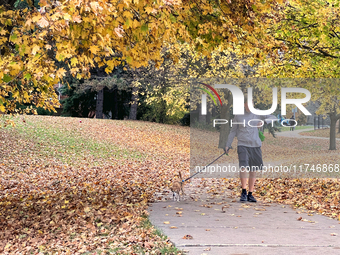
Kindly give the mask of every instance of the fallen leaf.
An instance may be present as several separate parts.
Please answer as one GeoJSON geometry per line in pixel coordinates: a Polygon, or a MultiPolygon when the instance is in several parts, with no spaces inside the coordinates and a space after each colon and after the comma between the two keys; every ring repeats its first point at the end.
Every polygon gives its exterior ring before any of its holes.
{"type": "Polygon", "coordinates": [[[266,209],[264,208],[253,208],[257,211],[266,211],[266,209]]]}
{"type": "Polygon", "coordinates": [[[9,243],[7,243],[4,249],[6,250],[10,247],[13,246],[9,243]]]}
{"type": "Polygon", "coordinates": [[[145,242],[144,245],[146,248],[150,249],[155,246],[154,245],[152,242],[145,242]]]}
{"type": "Polygon", "coordinates": [[[192,239],[194,238],[190,235],[186,235],[181,239],[192,239]]]}

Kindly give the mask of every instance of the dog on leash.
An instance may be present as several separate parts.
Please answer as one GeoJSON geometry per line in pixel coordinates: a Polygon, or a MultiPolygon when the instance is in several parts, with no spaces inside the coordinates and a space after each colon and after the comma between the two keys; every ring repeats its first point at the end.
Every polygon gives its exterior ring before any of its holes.
{"type": "Polygon", "coordinates": [[[173,197],[174,201],[180,202],[180,197],[181,193],[184,194],[183,188],[184,184],[182,181],[182,176],[180,170],[178,175],[172,180],[170,188],[173,193],[173,197]]]}

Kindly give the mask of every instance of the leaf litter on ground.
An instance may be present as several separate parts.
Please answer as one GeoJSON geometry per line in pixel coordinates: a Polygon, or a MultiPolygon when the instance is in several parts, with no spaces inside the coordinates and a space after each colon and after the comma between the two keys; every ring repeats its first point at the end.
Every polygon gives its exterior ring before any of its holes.
{"type": "MultiPolygon", "coordinates": [[[[94,251],[118,252],[125,255],[142,251],[156,254],[160,249],[169,248],[170,254],[180,254],[178,250],[170,248],[172,244],[163,236],[159,235],[152,225],[147,222],[147,207],[149,203],[163,197],[156,195],[169,189],[167,182],[181,170],[185,177],[189,177],[190,147],[190,128],[137,121],[124,121],[83,119],[40,116],[25,116],[25,122],[16,120],[17,126],[0,130],[0,230],[0,252],[15,253],[43,252],[73,254],[94,251]]],[[[287,178],[263,179],[257,179],[255,192],[262,202],[287,204],[314,213],[322,214],[340,220],[339,205],[339,179],[329,178],[291,179],[287,178]]],[[[294,143],[289,139],[267,137],[263,147],[264,160],[280,159],[301,162],[307,158],[311,162],[319,160],[339,161],[339,156],[327,150],[327,141],[319,140],[312,144],[311,140],[294,143]]],[[[239,179],[204,179],[198,178],[188,181],[196,200],[202,192],[212,197],[227,193],[229,197],[239,197],[239,179]]],[[[216,135],[205,131],[201,139],[207,140],[216,135]]],[[[237,154],[229,153],[231,160],[237,161],[237,154]]],[[[216,147],[216,151],[212,158],[220,154],[216,147]]]]}

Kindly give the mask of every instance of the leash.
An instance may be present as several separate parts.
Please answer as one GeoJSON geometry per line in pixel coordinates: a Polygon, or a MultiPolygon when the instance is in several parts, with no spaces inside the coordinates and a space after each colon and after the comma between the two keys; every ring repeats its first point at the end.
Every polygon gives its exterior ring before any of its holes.
{"type": "MultiPolygon", "coordinates": [[[[228,155],[226,150],[224,148],[224,152],[217,158],[209,164],[206,166],[205,167],[205,168],[211,165],[212,164],[220,158],[225,154],[228,155]]],[[[199,171],[191,176],[184,180],[182,180],[183,183],[188,180],[190,179],[201,172],[201,168],[199,171]]]]}

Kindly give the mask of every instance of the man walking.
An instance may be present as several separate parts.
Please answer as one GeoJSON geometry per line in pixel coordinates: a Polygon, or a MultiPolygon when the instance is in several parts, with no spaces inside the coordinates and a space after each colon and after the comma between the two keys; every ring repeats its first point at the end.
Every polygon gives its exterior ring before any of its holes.
{"type": "Polygon", "coordinates": [[[294,131],[295,125],[295,121],[296,123],[295,118],[293,114],[289,121],[290,129],[290,131],[294,131]]]}
{"type": "Polygon", "coordinates": [[[244,103],[245,111],[245,115],[236,115],[232,121],[232,126],[226,145],[226,153],[231,149],[231,145],[235,136],[236,136],[238,141],[237,148],[238,157],[239,161],[240,175],[242,190],[240,202],[257,202],[253,195],[254,188],[256,177],[256,170],[262,170],[263,163],[261,147],[262,143],[260,137],[259,139],[258,127],[262,126],[264,122],[271,123],[272,120],[268,119],[278,119],[273,115],[256,115],[250,112],[246,99],[244,103]],[[249,170],[249,176],[248,185],[249,191],[247,195],[247,178],[246,174],[249,170]]]}

